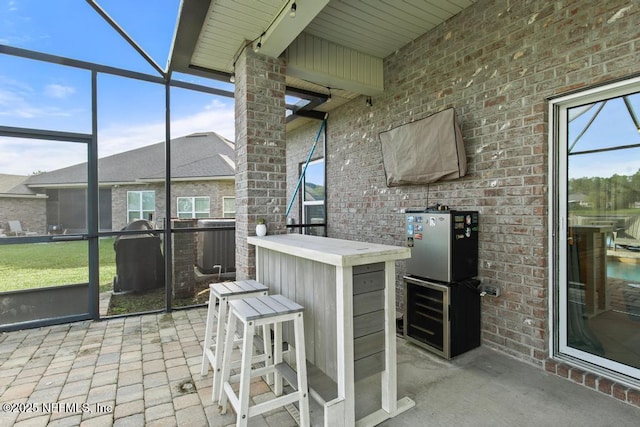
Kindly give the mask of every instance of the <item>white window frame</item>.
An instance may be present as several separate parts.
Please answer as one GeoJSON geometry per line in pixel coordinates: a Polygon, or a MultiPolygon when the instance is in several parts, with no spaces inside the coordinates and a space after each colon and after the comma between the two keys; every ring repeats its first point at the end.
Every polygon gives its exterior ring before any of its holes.
{"type": "Polygon", "coordinates": [[[178,217],[183,219],[190,218],[205,218],[210,217],[210,196],[178,196],[176,199],[176,213],[178,217]],[[192,208],[189,212],[184,211],[180,211],[180,199],[190,199],[192,208]],[[196,210],[196,199],[206,199],[207,211],[200,211],[200,212],[196,210]],[[188,214],[188,217],[181,217],[181,214],[188,214]],[[205,214],[205,216],[198,216],[198,214],[205,214]]]}
{"type": "Polygon", "coordinates": [[[235,197],[233,196],[223,196],[222,207],[223,213],[223,217],[226,218],[235,218],[236,214],[235,205],[235,197]],[[234,210],[232,211],[227,211],[226,208],[226,200],[230,200],[230,199],[234,200],[234,210]]]}
{"type": "MultiPolygon", "coordinates": [[[[306,173],[305,173],[302,184],[302,188],[300,193],[302,202],[302,224],[309,224],[309,219],[307,218],[306,209],[307,206],[325,206],[324,213],[325,211],[325,215],[323,223],[326,224],[326,208],[325,204],[326,198],[326,176],[324,179],[324,194],[322,200],[316,200],[308,201],[305,199],[306,191],[305,193],[306,183],[306,173]]],[[[324,157],[308,162],[307,169],[312,166],[321,163],[324,165],[323,170],[326,168],[325,159],[324,157]]]]}
{"type": "Polygon", "coordinates": [[[126,192],[127,201],[126,220],[128,224],[130,221],[130,213],[134,212],[140,215],[136,218],[144,219],[144,213],[146,212],[151,214],[151,217],[155,216],[155,190],[131,190],[126,192]],[[143,193],[152,193],[154,198],[154,207],[153,211],[143,209],[143,202],[142,204],[143,193]],[[140,202],[140,209],[130,209],[129,202],[129,197],[131,193],[135,193],[139,196],[140,202]]]}
{"type": "Polygon", "coordinates": [[[567,315],[566,311],[567,289],[566,283],[567,273],[568,216],[567,205],[568,196],[567,191],[568,174],[567,143],[566,138],[568,129],[567,112],[570,108],[632,93],[640,92],[640,77],[633,78],[550,99],[549,104],[549,172],[550,181],[548,221],[549,225],[549,282],[551,288],[549,294],[549,324],[553,329],[549,337],[550,355],[560,359],[565,358],[578,365],[583,365],[592,371],[594,365],[601,368],[613,376],[622,375],[615,379],[629,384],[628,377],[640,381],[640,370],[621,363],[567,346],[567,315]]]}

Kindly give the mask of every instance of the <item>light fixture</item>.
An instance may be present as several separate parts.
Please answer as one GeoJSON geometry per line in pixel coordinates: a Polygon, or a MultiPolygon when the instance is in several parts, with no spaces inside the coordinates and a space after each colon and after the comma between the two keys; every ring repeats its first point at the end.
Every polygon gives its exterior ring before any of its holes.
{"type": "Polygon", "coordinates": [[[331,88],[329,87],[327,88],[329,92],[328,94],[328,98],[326,100],[327,103],[331,102],[332,100],[331,88]]]}
{"type": "Polygon", "coordinates": [[[295,1],[294,1],[291,6],[290,12],[290,16],[291,18],[295,18],[297,10],[297,6],[295,1]]]}
{"type": "Polygon", "coordinates": [[[232,72],[230,76],[229,80],[231,83],[235,83],[235,72],[232,72]]]}
{"type": "Polygon", "coordinates": [[[260,49],[262,46],[261,39],[262,41],[262,36],[261,36],[257,43],[254,44],[253,49],[255,53],[258,53],[260,49]]]}

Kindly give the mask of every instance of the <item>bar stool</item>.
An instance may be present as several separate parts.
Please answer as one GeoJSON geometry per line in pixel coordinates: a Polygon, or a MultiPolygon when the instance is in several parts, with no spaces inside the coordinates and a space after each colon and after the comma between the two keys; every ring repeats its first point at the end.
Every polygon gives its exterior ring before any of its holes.
{"type": "Polygon", "coordinates": [[[229,318],[225,341],[222,378],[222,391],[220,399],[221,413],[226,413],[227,399],[237,414],[236,426],[246,426],[249,418],[297,401],[299,405],[300,426],[310,426],[305,350],[303,316],[303,307],[281,295],[270,295],[230,301],[229,318]],[[274,364],[255,369],[251,366],[253,338],[256,327],[274,325],[274,364]],[[268,401],[249,406],[250,377],[263,375],[275,372],[274,392],[277,397],[268,401]],[[233,390],[230,381],[230,364],[231,346],[235,333],[236,323],[243,323],[243,340],[240,373],[240,384],[238,396],[233,390]],[[294,328],[294,337],[295,357],[297,373],[287,364],[283,362],[282,335],[282,323],[293,320],[294,328]],[[283,377],[297,391],[283,395],[283,377]]]}
{"type": "MultiPolygon", "coordinates": [[[[222,369],[223,346],[217,343],[224,344],[225,319],[227,318],[228,302],[242,298],[259,296],[268,294],[268,287],[254,280],[244,280],[242,281],[213,283],[209,285],[210,293],[202,360],[201,369],[201,374],[206,375],[210,365],[213,371],[212,401],[218,401],[220,393],[220,381],[222,369]]],[[[268,363],[271,358],[270,330],[266,325],[263,329],[263,338],[267,337],[270,339],[264,339],[262,355],[254,357],[253,363],[263,362],[268,363]]],[[[240,344],[238,339],[231,344],[234,345],[240,344]]]]}

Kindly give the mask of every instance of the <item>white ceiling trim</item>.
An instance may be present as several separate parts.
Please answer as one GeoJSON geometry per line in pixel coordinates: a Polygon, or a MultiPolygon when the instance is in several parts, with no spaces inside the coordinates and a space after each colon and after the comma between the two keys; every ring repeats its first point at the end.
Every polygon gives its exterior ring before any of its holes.
{"type": "Polygon", "coordinates": [[[329,0],[300,0],[294,1],[292,0],[287,2],[280,12],[265,31],[261,39],[262,46],[259,53],[276,58],[282,54],[285,50],[295,39],[323,9],[329,2],[329,0]],[[297,6],[296,12],[294,17],[290,16],[291,7],[294,2],[297,6]]]}

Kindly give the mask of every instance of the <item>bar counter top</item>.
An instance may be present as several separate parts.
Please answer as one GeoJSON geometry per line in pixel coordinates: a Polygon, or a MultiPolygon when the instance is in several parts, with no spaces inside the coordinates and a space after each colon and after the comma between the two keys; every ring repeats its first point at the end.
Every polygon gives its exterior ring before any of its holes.
{"type": "Polygon", "coordinates": [[[261,237],[255,236],[248,237],[248,243],[260,247],[332,265],[346,267],[409,258],[411,254],[410,248],[331,238],[296,234],[282,234],[278,235],[269,235],[261,237]]]}

